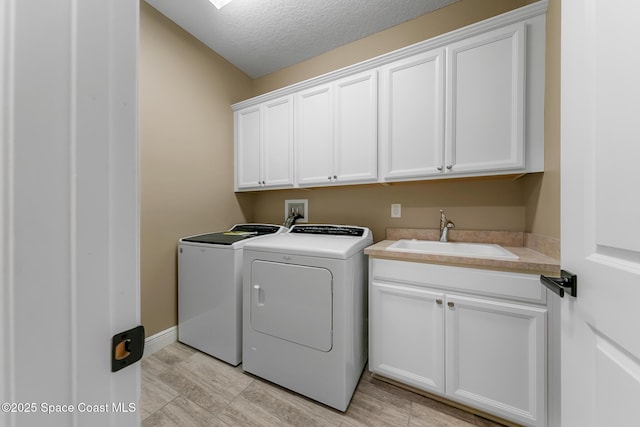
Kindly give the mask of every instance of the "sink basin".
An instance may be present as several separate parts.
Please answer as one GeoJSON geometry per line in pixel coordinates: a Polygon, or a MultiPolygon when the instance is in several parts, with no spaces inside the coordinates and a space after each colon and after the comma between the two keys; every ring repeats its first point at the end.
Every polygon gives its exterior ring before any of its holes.
{"type": "Polygon", "coordinates": [[[515,260],[520,258],[518,256],[496,244],[473,243],[455,242],[445,242],[422,240],[399,240],[387,247],[387,250],[438,255],[480,258],[494,258],[515,260]]]}

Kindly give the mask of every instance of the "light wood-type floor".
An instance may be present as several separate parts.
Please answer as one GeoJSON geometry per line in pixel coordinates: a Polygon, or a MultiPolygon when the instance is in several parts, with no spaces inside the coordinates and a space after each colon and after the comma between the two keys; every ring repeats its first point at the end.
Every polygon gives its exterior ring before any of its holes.
{"type": "Polygon", "coordinates": [[[474,426],[497,427],[501,425],[400,388],[372,377],[366,367],[346,413],[342,413],[242,371],[241,367],[234,367],[180,343],[174,343],[142,360],[142,382],[141,413],[143,426],[305,426],[365,426],[450,427],[474,426]]]}

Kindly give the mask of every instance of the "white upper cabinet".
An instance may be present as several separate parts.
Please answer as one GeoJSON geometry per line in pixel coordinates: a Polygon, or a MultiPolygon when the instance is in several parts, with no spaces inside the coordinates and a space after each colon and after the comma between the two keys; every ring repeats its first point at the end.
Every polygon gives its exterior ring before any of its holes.
{"type": "Polygon", "coordinates": [[[299,92],[296,97],[297,184],[301,186],[339,184],[362,182],[376,182],[377,175],[377,71],[371,71],[341,79],[329,84],[323,85],[299,92]]]}
{"type": "Polygon", "coordinates": [[[264,186],[273,187],[293,186],[293,166],[294,148],[293,131],[294,119],[292,98],[291,96],[265,103],[263,109],[262,173],[264,186]]]}
{"type": "Polygon", "coordinates": [[[260,172],[261,156],[261,106],[259,105],[234,112],[235,122],[235,138],[236,142],[235,146],[236,150],[235,157],[236,189],[260,187],[262,182],[262,177],[260,172]]]}
{"type": "Polygon", "coordinates": [[[530,173],[544,171],[545,16],[547,1],[541,1],[369,60],[280,89],[234,105],[236,125],[236,191],[276,188],[330,186],[334,185],[530,173]]]}
{"type": "Polygon", "coordinates": [[[328,84],[301,92],[296,95],[296,124],[297,160],[297,183],[301,185],[308,184],[325,184],[331,181],[333,175],[334,151],[334,132],[333,128],[334,120],[334,109],[332,85],[328,84]]]}
{"type": "Polygon", "coordinates": [[[444,49],[437,49],[394,62],[381,68],[380,113],[380,134],[382,174],[383,179],[404,178],[408,179],[440,174],[443,168],[444,124],[444,49]]]}
{"type": "Polygon", "coordinates": [[[381,68],[380,117],[382,180],[402,180],[454,175],[482,175],[525,170],[525,23],[521,22],[458,41],[447,46],[397,61],[381,68]]]}
{"type": "Polygon", "coordinates": [[[236,175],[236,190],[249,189],[282,188],[293,186],[293,101],[292,96],[286,96],[255,106],[236,111],[234,115],[235,119],[236,175]]]}
{"type": "Polygon", "coordinates": [[[334,178],[338,183],[355,182],[374,182],[378,179],[377,168],[377,103],[377,72],[373,71],[342,79],[336,82],[335,87],[336,98],[335,133],[335,161],[334,178]]]}
{"type": "Polygon", "coordinates": [[[446,95],[446,138],[445,173],[454,173],[525,169],[524,111],[525,107],[525,24],[521,22],[451,44],[446,49],[447,74],[446,95]]]}

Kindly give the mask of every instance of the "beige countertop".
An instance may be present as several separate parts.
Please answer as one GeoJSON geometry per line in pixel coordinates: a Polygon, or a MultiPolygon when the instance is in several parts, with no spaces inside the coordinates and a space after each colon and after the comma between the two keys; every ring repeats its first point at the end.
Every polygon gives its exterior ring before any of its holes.
{"type": "MultiPolygon", "coordinates": [[[[387,250],[388,246],[400,239],[416,238],[427,240],[437,240],[428,238],[433,233],[418,229],[387,229],[387,239],[366,248],[364,252],[371,257],[416,262],[430,263],[464,267],[480,268],[536,274],[542,274],[556,276],[560,275],[560,261],[549,254],[543,253],[523,245],[529,242],[537,242],[540,238],[530,238],[523,233],[503,232],[488,232],[464,231],[460,232],[455,240],[452,232],[452,241],[472,241],[478,243],[494,243],[499,244],[519,257],[517,260],[509,260],[494,258],[479,258],[429,254],[418,253],[393,250],[387,250]],[[414,230],[418,233],[413,233],[409,230],[414,230]],[[459,237],[468,237],[463,240],[459,237]]],[[[559,245],[559,242],[550,241],[551,246],[559,245]]],[[[534,249],[540,249],[537,245],[534,249]]]]}

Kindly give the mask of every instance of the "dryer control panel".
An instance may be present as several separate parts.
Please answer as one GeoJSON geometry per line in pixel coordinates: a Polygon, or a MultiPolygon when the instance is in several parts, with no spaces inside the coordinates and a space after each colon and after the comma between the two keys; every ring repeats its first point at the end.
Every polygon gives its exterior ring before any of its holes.
{"type": "Polygon", "coordinates": [[[290,233],[323,235],[344,236],[362,237],[365,232],[365,228],[351,226],[329,225],[296,225],[288,232],[290,233]]]}

